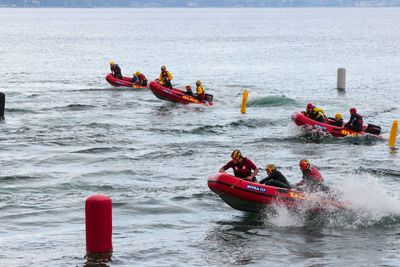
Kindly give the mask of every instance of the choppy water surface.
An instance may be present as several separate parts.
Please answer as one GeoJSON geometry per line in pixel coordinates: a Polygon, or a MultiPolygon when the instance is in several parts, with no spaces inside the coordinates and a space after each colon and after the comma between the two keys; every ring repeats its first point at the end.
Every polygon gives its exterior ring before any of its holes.
{"type": "Polygon", "coordinates": [[[400,9],[0,9],[0,67],[2,75],[0,90],[6,93],[6,120],[0,123],[0,226],[0,266],[84,266],[85,251],[84,201],[90,194],[108,194],[113,200],[113,259],[109,266],[226,266],[230,265],[397,266],[400,261],[400,155],[387,153],[386,141],[372,138],[352,139],[315,138],[299,131],[290,120],[290,114],[303,108],[310,101],[324,108],[330,114],[347,111],[352,106],[357,107],[366,121],[383,126],[383,136],[387,139],[392,120],[399,117],[400,9]],[[293,184],[301,178],[297,162],[306,157],[319,167],[329,185],[343,191],[343,198],[353,203],[351,210],[318,215],[300,214],[294,215],[279,207],[272,213],[251,214],[233,210],[207,188],[207,176],[215,172],[227,161],[232,149],[239,149],[261,167],[268,163],[275,163],[293,184]],[[182,106],[160,101],[147,91],[111,88],[105,81],[109,60],[117,60],[126,76],[139,69],[151,79],[156,78],[160,65],[166,65],[174,75],[174,85],[181,86],[202,79],[207,91],[215,95],[215,105],[211,107],[182,106]],[[347,68],[347,90],[341,93],[335,90],[337,67],[347,68]],[[239,114],[241,94],[246,87],[250,92],[247,114],[239,114]]]}

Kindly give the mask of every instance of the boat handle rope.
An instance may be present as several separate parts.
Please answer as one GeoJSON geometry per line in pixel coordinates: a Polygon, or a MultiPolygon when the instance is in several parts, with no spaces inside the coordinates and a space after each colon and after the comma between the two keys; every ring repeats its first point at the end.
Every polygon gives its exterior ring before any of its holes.
{"type": "Polygon", "coordinates": [[[224,195],[226,193],[235,187],[235,185],[243,181],[242,180],[241,178],[240,180],[234,183],[233,185],[229,186],[229,190],[228,188],[227,190],[223,192],[218,194],[220,196],[224,195]]]}

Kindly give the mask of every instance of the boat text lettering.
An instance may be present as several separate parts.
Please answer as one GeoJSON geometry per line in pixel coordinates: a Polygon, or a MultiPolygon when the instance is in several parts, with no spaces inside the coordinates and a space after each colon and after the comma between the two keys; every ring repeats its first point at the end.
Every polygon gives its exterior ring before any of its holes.
{"type": "Polygon", "coordinates": [[[298,199],[304,199],[305,197],[303,194],[295,192],[290,192],[290,197],[298,199]]]}
{"type": "Polygon", "coordinates": [[[183,99],[191,101],[196,103],[200,102],[198,100],[194,98],[189,96],[183,95],[182,97],[183,99]]]}
{"type": "Polygon", "coordinates": [[[252,185],[247,185],[247,189],[249,189],[255,191],[262,192],[266,192],[266,189],[264,188],[252,185]]]}

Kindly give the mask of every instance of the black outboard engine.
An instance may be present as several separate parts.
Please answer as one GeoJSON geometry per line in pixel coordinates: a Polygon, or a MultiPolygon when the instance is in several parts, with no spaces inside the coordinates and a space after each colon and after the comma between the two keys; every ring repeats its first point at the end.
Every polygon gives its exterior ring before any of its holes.
{"type": "Polygon", "coordinates": [[[209,102],[213,102],[213,95],[209,94],[205,94],[205,96],[204,100],[208,101],[209,102]]]}
{"type": "Polygon", "coordinates": [[[381,128],[382,127],[378,126],[372,124],[368,124],[366,130],[365,128],[365,132],[372,134],[379,135],[381,132],[381,128]]]}

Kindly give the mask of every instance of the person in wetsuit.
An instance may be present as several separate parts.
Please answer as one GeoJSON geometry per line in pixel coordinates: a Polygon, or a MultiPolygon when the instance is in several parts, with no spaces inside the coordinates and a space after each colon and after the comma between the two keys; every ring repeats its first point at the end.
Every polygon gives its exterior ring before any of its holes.
{"type": "Polygon", "coordinates": [[[190,85],[186,85],[185,87],[186,91],[185,94],[190,96],[194,96],[193,92],[190,85]]]}
{"type": "Polygon", "coordinates": [[[268,175],[268,176],[260,181],[260,184],[263,184],[272,186],[285,188],[289,189],[291,188],[290,184],[285,177],[281,172],[277,170],[274,164],[269,164],[267,165],[266,165],[265,169],[268,175]]]}
{"type": "Polygon", "coordinates": [[[363,121],[363,120],[362,116],[358,114],[356,109],[355,108],[351,108],[350,111],[351,116],[349,121],[345,124],[345,128],[355,131],[360,132],[362,131],[363,121]]]}
{"type": "Polygon", "coordinates": [[[308,103],[306,109],[305,113],[304,114],[308,117],[313,120],[315,120],[319,122],[324,122],[326,117],[324,110],[320,108],[315,107],[312,103],[308,103]]]}
{"type": "Polygon", "coordinates": [[[231,154],[231,156],[232,160],[230,161],[222,167],[219,171],[219,172],[224,173],[227,169],[232,168],[234,172],[234,176],[254,182],[257,181],[255,177],[259,171],[259,170],[251,160],[247,158],[242,156],[242,153],[238,150],[234,150],[231,154]]]}
{"type": "Polygon", "coordinates": [[[132,76],[135,77],[136,77],[136,81],[133,81],[133,78],[132,81],[132,82],[137,84],[141,86],[147,86],[147,79],[144,74],[143,74],[139,71],[138,71],[132,76]]]}
{"type": "Polygon", "coordinates": [[[330,124],[338,127],[343,127],[344,122],[343,121],[343,117],[341,113],[337,113],[336,115],[335,113],[335,120],[330,124]]]}
{"type": "Polygon", "coordinates": [[[299,163],[299,165],[303,175],[302,180],[295,185],[295,186],[298,190],[312,192],[329,190],[327,186],[324,185],[324,179],[318,169],[314,167],[311,167],[310,161],[306,159],[302,159],[299,163]]]}
{"type": "Polygon", "coordinates": [[[172,74],[168,71],[166,70],[166,66],[161,66],[161,71],[159,77],[159,83],[163,86],[172,89],[172,87],[171,80],[173,79],[172,74]]]}
{"type": "Polygon", "coordinates": [[[110,64],[110,68],[111,72],[114,77],[119,79],[123,79],[121,69],[118,64],[117,65],[114,61],[110,61],[109,64],[110,64]]]}

